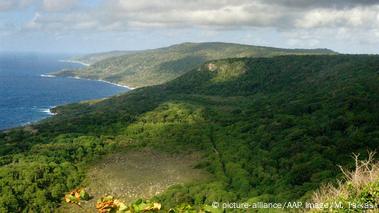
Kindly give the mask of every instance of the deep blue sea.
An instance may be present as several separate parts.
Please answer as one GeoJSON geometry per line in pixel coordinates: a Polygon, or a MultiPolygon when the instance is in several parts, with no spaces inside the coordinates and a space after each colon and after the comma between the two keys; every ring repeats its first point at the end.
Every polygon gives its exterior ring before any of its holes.
{"type": "Polygon", "coordinates": [[[18,126],[37,121],[50,116],[49,109],[55,106],[85,100],[102,98],[128,91],[128,89],[103,82],[88,80],[69,78],[60,78],[42,77],[41,75],[51,72],[63,69],[78,68],[83,65],[73,63],[61,62],[58,60],[70,57],[67,55],[61,55],[57,54],[53,55],[29,53],[0,53],[0,129],[5,129],[18,126]]]}

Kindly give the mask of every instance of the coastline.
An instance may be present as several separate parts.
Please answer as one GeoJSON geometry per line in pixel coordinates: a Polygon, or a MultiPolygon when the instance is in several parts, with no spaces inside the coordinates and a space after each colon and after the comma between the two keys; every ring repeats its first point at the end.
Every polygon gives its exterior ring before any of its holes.
{"type": "Polygon", "coordinates": [[[98,81],[110,84],[117,86],[126,88],[130,90],[132,90],[136,89],[136,88],[121,84],[119,84],[111,82],[104,80],[95,80],[98,81]]]}
{"type": "MultiPolygon", "coordinates": [[[[48,108],[41,108],[37,110],[40,112],[46,114],[46,117],[36,120],[23,123],[18,126],[6,128],[4,129],[0,129],[0,132],[8,131],[17,128],[22,127],[26,127],[30,125],[32,125],[52,116],[59,114],[52,111],[56,106],[52,106],[48,108]]],[[[109,84],[120,87],[126,88],[129,90],[134,90],[135,88],[120,84],[114,83],[104,80],[99,80],[91,79],[81,78],[77,76],[69,76],[65,78],[72,78],[80,80],[95,81],[97,81],[109,84]]],[[[40,74],[40,77],[47,78],[53,78],[60,77],[50,74],[40,74]]]]}
{"type": "MultiPolygon", "coordinates": [[[[128,86],[129,85],[126,85],[115,83],[108,81],[100,79],[91,79],[83,78],[76,76],[68,76],[65,78],[72,78],[80,80],[84,80],[97,81],[109,84],[120,87],[126,88],[130,90],[132,90],[136,89],[136,88],[128,86]]],[[[60,76],[56,76],[51,74],[41,74],[40,77],[51,78],[59,77],[60,76]]]]}
{"type": "MultiPolygon", "coordinates": [[[[43,108],[38,108],[32,109],[44,114],[46,115],[41,118],[23,123],[18,124],[17,126],[13,126],[2,128],[1,127],[0,132],[8,131],[14,129],[18,128],[22,128],[40,122],[40,121],[53,116],[57,115],[58,113],[53,112],[53,109],[58,106],[52,106],[43,108]]],[[[77,76],[67,76],[67,78],[71,78],[90,81],[97,81],[113,85],[118,87],[127,88],[128,90],[132,90],[136,88],[134,88],[129,86],[116,83],[100,79],[95,79],[81,78],[77,76]]],[[[60,77],[62,76],[57,76],[53,74],[49,73],[46,73],[38,75],[42,78],[55,78],[60,77]]],[[[76,63],[80,64],[84,66],[88,66],[90,65],[79,61],[67,60],[59,60],[59,62],[72,63],[76,63]]]]}
{"type": "Polygon", "coordinates": [[[73,63],[80,64],[84,66],[90,66],[90,64],[80,61],[74,60],[67,60],[61,59],[63,60],[59,60],[59,62],[68,63],[73,63]]]}
{"type": "Polygon", "coordinates": [[[26,122],[20,124],[16,126],[12,126],[2,129],[0,129],[0,133],[10,131],[14,129],[20,128],[24,128],[30,126],[50,117],[57,115],[59,113],[56,113],[52,112],[52,108],[53,109],[57,106],[52,106],[48,108],[36,108],[36,109],[38,112],[46,114],[46,116],[42,118],[26,122]]]}
{"type": "MultiPolygon", "coordinates": [[[[83,78],[76,76],[69,76],[69,78],[82,79],[87,80],[91,80],[98,81],[106,83],[117,86],[129,89],[129,90],[133,90],[136,88],[121,84],[115,83],[108,81],[100,79],[91,79],[83,78]]],[[[60,62],[71,63],[75,63],[80,64],[86,66],[90,66],[90,64],[82,62],[83,61],[71,60],[59,60],[60,62]]],[[[49,74],[42,74],[41,77],[57,77],[57,76],[49,74]]]]}
{"type": "Polygon", "coordinates": [[[97,81],[109,84],[120,87],[126,88],[130,90],[134,90],[136,88],[125,85],[119,84],[104,80],[100,79],[91,79],[83,78],[76,76],[68,76],[68,78],[72,78],[80,80],[84,80],[97,81]]]}

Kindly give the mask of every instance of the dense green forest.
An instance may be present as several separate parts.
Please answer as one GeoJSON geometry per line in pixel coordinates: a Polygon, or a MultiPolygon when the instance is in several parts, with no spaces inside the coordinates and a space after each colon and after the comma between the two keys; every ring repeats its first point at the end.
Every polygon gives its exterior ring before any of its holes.
{"type": "Polygon", "coordinates": [[[203,63],[210,60],[230,58],[253,57],[269,57],[281,55],[328,54],[336,54],[332,51],[327,49],[284,49],[236,44],[212,42],[214,43],[185,43],[163,48],[132,52],[112,52],[100,54],[94,54],[77,58],[75,60],[82,60],[93,65],[83,69],[75,70],[67,70],[52,74],[59,76],[77,76],[90,79],[103,80],[126,85],[133,87],[138,87],[161,84],[173,79],[199,66],[203,63]]]}
{"type": "Polygon", "coordinates": [[[320,184],[334,181],[342,174],[336,165],[341,165],[348,169],[354,166],[351,157],[352,153],[360,153],[364,159],[368,150],[375,150],[379,144],[379,57],[359,55],[323,55],[319,56],[280,56],[268,58],[240,58],[210,61],[170,82],[161,85],[146,87],[100,101],[92,101],[57,107],[54,111],[59,114],[37,124],[0,133],[0,212],[48,212],[59,206],[65,193],[81,185],[88,163],[102,155],[116,150],[148,147],[164,152],[175,153],[202,152],[203,157],[196,167],[209,171],[214,178],[203,182],[176,186],[153,198],[162,204],[162,211],[187,204],[199,206],[217,201],[285,201],[308,200],[320,184]]]}

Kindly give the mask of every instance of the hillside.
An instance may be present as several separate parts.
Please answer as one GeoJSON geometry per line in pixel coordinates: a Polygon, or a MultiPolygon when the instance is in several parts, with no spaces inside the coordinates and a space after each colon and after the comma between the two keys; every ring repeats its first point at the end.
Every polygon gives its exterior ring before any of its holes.
{"type": "Polygon", "coordinates": [[[109,58],[116,57],[124,55],[132,54],[137,52],[139,51],[111,51],[109,52],[105,52],[88,54],[71,57],[70,60],[75,61],[79,61],[88,64],[93,64],[95,63],[109,58]]]}
{"type": "Polygon", "coordinates": [[[77,76],[90,79],[100,79],[133,87],[139,87],[160,84],[176,78],[200,65],[206,61],[227,58],[258,57],[271,57],[281,55],[285,55],[294,54],[298,55],[313,54],[335,54],[335,52],[325,49],[284,49],[236,44],[224,43],[182,43],[184,44],[174,45],[169,47],[143,51],[128,54],[99,61],[84,69],[59,72],[53,74],[60,76],[77,76]]]}
{"type": "Polygon", "coordinates": [[[104,154],[124,150],[139,150],[147,148],[160,152],[178,155],[197,153],[202,156],[195,168],[204,170],[212,175],[211,179],[172,187],[152,199],[162,204],[163,211],[173,208],[182,208],[186,203],[195,208],[217,201],[278,202],[310,199],[313,193],[321,184],[335,181],[341,174],[337,164],[349,169],[354,167],[351,157],[351,153],[360,153],[363,159],[367,154],[367,150],[375,150],[379,145],[379,87],[379,56],[347,55],[331,56],[283,56],[268,58],[245,58],[210,61],[174,80],[162,85],[137,89],[122,95],[99,101],[93,101],[58,107],[54,110],[59,114],[37,124],[0,134],[0,183],[1,187],[0,206],[2,212],[14,212],[21,209],[37,212],[48,211],[59,206],[65,193],[83,184],[89,165],[104,154]]]}

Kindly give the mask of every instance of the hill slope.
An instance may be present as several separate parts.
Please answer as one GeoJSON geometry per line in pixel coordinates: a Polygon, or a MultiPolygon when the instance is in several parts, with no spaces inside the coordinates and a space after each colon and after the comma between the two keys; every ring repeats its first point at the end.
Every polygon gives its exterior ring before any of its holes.
{"type": "Polygon", "coordinates": [[[309,54],[335,54],[334,52],[326,49],[285,49],[245,45],[224,43],[185,43],[164,48],[142,51],[128,54],[99,61],[86,68],[75,71],[66,71],[55,74],[61,76],[78,76],[84,78],[105,80],[115,83],[127,85],[133,87],[139,87],[160,84],[173,79],[191,70],[205,62],[210,60],[227,58],[254,57],[268,57],[292,54],[300,55],[309,54]]]}
{"type": "Polygon", "coordinates": [[[58,115],[29,127],[0,134],[0,152],[1,156],[0,181],[1,189],[0,206],[2,211],[13,212],[20,208],[38,212],[56,207],[61,201],[63,194],[81,184],[86,172],[86,165],[103,154],[123,149],[139,149],[146,147],[162,152],[177,153],[198,152],[204,154],[197,166],[213,175],[210,181],[201,182],[173,187],[154,199],[159,201],[165,210],[184,204],[199,206],[217,201],[221,202],[232,201],[265,202],[307,200],[321,183],[334,181],[340,174],[337,165],[352,168],[350,157],[353,152],[365,157],[366,151],[376,149],[379,145],[379,87],[379,56],[339,56],[284,56],[269,58],[254,58],[232,59],[207,62],[200,67],[187,73],[175,80],[162,85],[138,89],[106,100],[67,105],[55,109],[58,115]]]}
{"type": "Polygon", "coordinates": [[[70,60],[75,61],[79,61],[88,64],[93,64],[102,60],[103,60],[114,57],[131,54],[138,52],[139,51],[112,51],[108,52],[105,52],[89,54],[77,56],[70,58],[70,60]]]}

